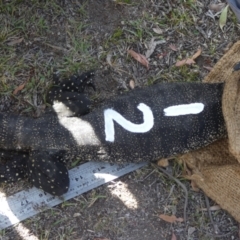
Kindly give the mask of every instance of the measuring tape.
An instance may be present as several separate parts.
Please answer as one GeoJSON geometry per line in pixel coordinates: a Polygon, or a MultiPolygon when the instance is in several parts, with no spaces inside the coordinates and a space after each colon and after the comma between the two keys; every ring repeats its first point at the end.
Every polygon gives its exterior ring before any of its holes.
{"type": "Polygon", "coordinates": [[[6,228],[35,215],[38,213],[57,205],[63,202],[79,195],[90,190],[115,179],[123,175],[138,169],[146,165],[148,163],[141,163],[137,164],[129,163],[121,165],[105,163],[93,162],[89,162],[74,168],[69,171],[70,185],[69,190],[67,193],[60,197],[53,196],[38,189],[34,187],[28,190],[24,190],[6,198],[0,199],[0,230],[6,228]]]}

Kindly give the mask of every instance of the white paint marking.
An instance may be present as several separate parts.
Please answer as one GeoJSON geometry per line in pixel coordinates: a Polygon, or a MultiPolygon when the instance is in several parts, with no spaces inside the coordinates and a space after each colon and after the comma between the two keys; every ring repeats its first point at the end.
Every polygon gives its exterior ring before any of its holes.
{"type": "Polygon", "coordinates": [[[125,129],[130,132],[139,133],[143,133],[147,132],[153,127],[154,123],[154,119],[153,114],[151,110],[148,106],[143,103],[140,103],[137,107],[139,110],[143,112],[143,123],[141,124],[135,124],[127,120],[117,112],[116,111],[112,109],[108,109],[104,110],[105,130],[106,141],[114,142],[115,138],[114,122],[112,121],[114,120],[125,129]]]}
{"type": "Polygon", "coordinates": [[[190,104],[184,104],[180,105],[172,106],[169,107],[164,109],[164,115],[167,116],[176,116],[192,114],[198,114],[203,111],[204,107],[204,104],[200,103],[192,103],[190,104]]]}

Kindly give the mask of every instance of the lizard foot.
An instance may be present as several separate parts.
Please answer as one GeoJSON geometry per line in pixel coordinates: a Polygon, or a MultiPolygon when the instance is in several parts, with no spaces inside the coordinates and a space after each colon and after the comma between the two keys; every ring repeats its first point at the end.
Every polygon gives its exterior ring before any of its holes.
{"type": "Polygon", "coordinates": [[[67,80],[60,81],[57,72],[53,76],[53,82],[58,85],[51,88],[47,95],[47,100],[53,107],[56,112],[61,115],[70,116],[80,116],[86,114],[90,111],[90,107],[91,103],[87,96],[83,93],[86,87],[92,87],[95,91],[96,89],[93,81],[94,71],[89,71],[80,75],[73,75],[67,80]]]}
{"type": "Polygon", "coordinates": [[[53,195],[59,196],[67,192],[69,187],[69,180],[68,171],[64,163],[63,163],[55,156],[50,155],[47,151],[34,151],[30,153],[30,158],[28,162],[29,181],[36,187],[40,189],[53,195]]]}

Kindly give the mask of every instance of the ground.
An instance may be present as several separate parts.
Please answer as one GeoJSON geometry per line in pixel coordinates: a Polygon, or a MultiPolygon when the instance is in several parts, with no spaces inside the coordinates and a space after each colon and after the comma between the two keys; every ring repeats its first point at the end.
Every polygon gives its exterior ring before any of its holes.
{"type": "MultiPolygon", "coordinates": [[[[228,11],[227,22],[222,31],[219,26],[219,14],[214,15],[209,12],[210,1],[184,0],[68,0],[59,1],[15,0],[0,0],[0,110],[37,117],[43,113],[47,106],[45,99],[46,93],[51,85],[53,70],[57,70],[64,76],[91,69],[96,69],[95,82],[98,90],[89,94],[95,106],[114,95],[129,91],[134,87],[143,87],[157,82],[176,81],[201,81],[218,60],[238,38],[240,31],[236,18],[232,12],[228,11]],[[154,38],[163,42],[158,44],[149,58],[149,69],[139,63],[126,53],[130,49],[145,55],[150,42],[154,38]],[[203,53],[196,59],[196,65],[176,67],[175,63],[196,53],[200,47],[203,53]]],[[[25,239],[120,240],[176,239],[214,239],[239,239],[239,225],[227,212],[220,209],[211,210],[214,226],[206,209],[206,197],[202,191],[195,192],[189,182],[182,177],[182,166],[173,160],[168,168],[174,177],[180,179],[188,191],[187,222],[168,223],[159,218],[159,214],[172,215],[182,218],[184,214],[185,194],[183,188],[173,179],[165,175],[154,165],[150,165],[86,193],[26,220],[15,226],[0,231],[0,239],[25,239]]],[[[8,195],[30,186],[25,180],[16,184],[0,185],[0,193],[8,195]]],[[[210,200],[210,207],[218,205],[210,200]]]]}

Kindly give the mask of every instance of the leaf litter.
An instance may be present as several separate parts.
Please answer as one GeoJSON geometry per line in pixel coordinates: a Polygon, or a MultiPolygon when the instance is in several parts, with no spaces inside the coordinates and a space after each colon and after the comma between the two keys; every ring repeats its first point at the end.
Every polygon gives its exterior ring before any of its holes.
{"type": "Polygon", "coordinates": [[[163,30],[158,27],[157,28],[153,28],[153,31],[158,34],[162,34],[163,32],[163,30]]]}
{"type": "Polygon", "coordinates": [[[128,54],[132,56],[133,58],[139,62],[148,69],[149,69],[149,63],[147,59],[144,55],[138,53],[133,50],[129,49],[131,50],[128,50],[128,54]]]}
{"type": "Polygon", "coordinates": [[[197,57],[201,55],[202,50],[200,49],[198,49],[198,50],[192,57],[181,60],[177,62],[176,62],[175,66],[180,67],[184,65],[190,65],[195,64],[195,61],[194,61],[197,57]]]}
{"type": "Polygon", "coordinates": [[[23,90],[26,84],[26,82],[22,84],[15,88],[15,90],[13,92],[14,95],[18,94],[19,91],[23,90]]]}
{"type": "Polygon", "coordinates": [[[159,215],[160,219],[161,219],[169,223],[183,222],[185,220],[182,218],[178,218],[174,215],[169,216],[171,215],[169,215],[161,214],[159,215]]]}
{"type": "Polygon", "coordinates": [[[152,40],[146,45],[148,45],[147,48],[146,55],[145,53],[146,58],[149,58],[153,53],[157,45],[162,44],[167,42],[164,40],[159,40],[155,41],[155,38],[150,39],[152,40]]]}

